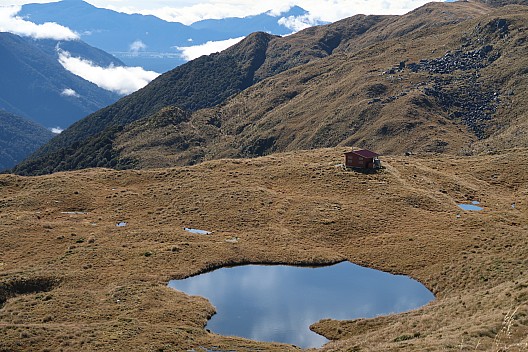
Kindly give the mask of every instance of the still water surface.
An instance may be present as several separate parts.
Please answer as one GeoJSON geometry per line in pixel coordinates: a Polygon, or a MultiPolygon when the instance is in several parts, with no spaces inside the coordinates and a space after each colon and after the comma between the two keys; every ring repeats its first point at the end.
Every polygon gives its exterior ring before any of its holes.
{"type": "Polygon", "coordinates": [[[469,211],[479,211],[484,209],[478,205],[481,203],[478,201],[472,201],[471,204],[458,204],[459,207],[464,210],[469,211]]]}
{"type": "Polygon", "coordinates": [[[261,341],[290,343],[303,348],[322,346],[328,340],[308,330],[310,325],[324,318],[341,319],[365,318],[411,310],[424,305],[434,298],[433,294],[422,284],[406,276],[394,275],[356,265],[349,262],[343,262],[335,265],[315,268],[274,265],[252,265],[224,268],[182,280],[171,280],[168,286],[191,295],[205,296],[216,308],[217,312],[208,323],[207,328],[217,334],[239,336],[261,341]]]}

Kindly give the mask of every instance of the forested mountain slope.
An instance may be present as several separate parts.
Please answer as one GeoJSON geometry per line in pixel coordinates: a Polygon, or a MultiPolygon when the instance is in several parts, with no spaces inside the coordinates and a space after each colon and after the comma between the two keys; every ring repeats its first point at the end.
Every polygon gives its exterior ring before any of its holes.
{"type": "Polygon", "coordinates": [[[2,70],[0,77],[0,108],[10,112],[33,120],[48,128],[56,127],[65,128],[90,113],[115,102],[119,96],[79,77],[68,71],[59,63],[57,48],[65,50],[76,56],[92,61],[96,65],[107,66],[112,63],[116,65],[124,65],[119,60],[100,50],[89,46],[79,41],[36,40],[22,37],[8,33],[0,33],[0,63],[2,70]]]}
{"type": "Polygon", "coordinates": [[[51,131],[33,122],[15,115],[0,110],[0,171],[13,167],[19,162],[28,156],[52,138],[54,135],[51,131]]]}

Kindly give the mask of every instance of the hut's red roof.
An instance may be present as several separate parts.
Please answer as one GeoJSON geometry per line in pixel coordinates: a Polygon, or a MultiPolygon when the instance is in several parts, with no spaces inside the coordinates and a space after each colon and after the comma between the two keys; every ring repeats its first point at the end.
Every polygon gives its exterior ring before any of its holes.
{"type": "Polygon", "coordinates": [[[360,156],[364,158],[372,158],[377,157],[380,155],[376,153],[369,150],[364,149],[362,150],[353,151],[345,153],[346,154],[355,154],[360,156]]]}

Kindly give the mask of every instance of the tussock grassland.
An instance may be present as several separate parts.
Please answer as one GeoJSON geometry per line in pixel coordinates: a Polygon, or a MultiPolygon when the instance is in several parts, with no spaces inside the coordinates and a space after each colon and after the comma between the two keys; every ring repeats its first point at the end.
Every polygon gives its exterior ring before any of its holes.
{"type": "Polygon", "coordinates": [[[227,264],[263,263],[318,264],[344,260],[417,279],[433,291],[438,299],[420,309],[407,313],[364,320],[314,322],[312,329],[334,340],[322,348],[326,351],[378,351],[385,350],[428,351],[444,350],[481,351],[526,351],[528,342],[528,149],[517,149],[494,155],[470,157],[438,156],[382,157],[386,168],[381,173],[366,175],[341,169],[343,148],[279,154],[248,160],[217,160],[190,167],[128,171],[93,169],[35,177],[0,176],[0,351],[180,351],[201,346],[235,351],[275,351],[296,350],[291,346],[257,342],[209,333],[203,327],[215,309],[202,297],[191,297],[166,287],[168,280],[184,277],[227,264]],[[485,210],[465,213],[456,204],[478,199],[485,210]],[[186,226],[214,231],[212,235],[200,236],[183,231],[186,226]],[[238,243],[228,242],[233,237],[239,237],[238,243]],[[124,220],[126,227],[115,226],[124,220]]]}

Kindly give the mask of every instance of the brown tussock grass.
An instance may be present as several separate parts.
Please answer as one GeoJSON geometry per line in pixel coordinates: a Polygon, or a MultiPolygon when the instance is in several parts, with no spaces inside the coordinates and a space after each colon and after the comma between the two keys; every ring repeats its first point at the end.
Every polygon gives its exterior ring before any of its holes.
{"type": "Polygon", "coordinates": [[[0,175],[0,282],[3,290],[13,278],[49,277],[60,281],[47,292],[11,293],[0,310],[1,349],[8,350],[68,350],[95,351],[156,350],[179,351],[202,346],[241,351],[263,350],[272,351],[296,350],[292,346],[272,344],[216,335],[203,329],[214,309],[205,298],[188,296],[165,286],[170,279],[185,277],[226,265],[253,263],[284,263],[308,266],[345,260],[389,272],[413,276],[434,292],[437,300],[415,311],[372,319],[314,322],[312,329],[332,340],[323,351],[386,350],[432,351],[437,350],[522,351],[528,331],[527,231],[528,227],[527,149],[517,149],[494,155],[471,157],[439,156],[418,157],[382,156],[386,169],[378,174],[351,173],[341,169],[343,148],[277,154],[255,159],[217,160],[190,167],[127,171],[94,169],[35,177],[0,175]],[[463,212],[456,204],[478,199],[484,208],[482,212],[463,212]],[[182,230],[184,226],[214,231],[210,236],[194,235],[182,230]],[[128,222],[126,227],[115,226],[120,221],[128,222]]]}

